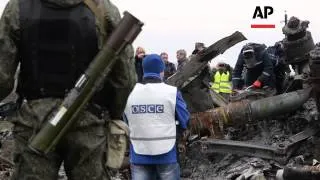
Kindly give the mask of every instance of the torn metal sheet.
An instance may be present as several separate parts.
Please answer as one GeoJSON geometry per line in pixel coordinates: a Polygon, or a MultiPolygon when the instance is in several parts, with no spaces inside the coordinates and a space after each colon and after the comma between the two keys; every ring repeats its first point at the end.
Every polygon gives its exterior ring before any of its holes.
{"type": "Polygon", "coordinates": [[[290,137],[288,142],[284,143],[278,143],[276,147],[263,145],[254,144],[246,142],[230,140],[214,139],[200,140],[199,143],[201,147],[202,152],[207,153],[228,153],[240,155],[251,156],[258,157],[266,159],[272,159],[277,161],[280,163],[285,164],[294,151],[297,145],[301,142],[309,138],[319,132],[319,127],[309,127],[305,129],[305,130],[290,137]]]}

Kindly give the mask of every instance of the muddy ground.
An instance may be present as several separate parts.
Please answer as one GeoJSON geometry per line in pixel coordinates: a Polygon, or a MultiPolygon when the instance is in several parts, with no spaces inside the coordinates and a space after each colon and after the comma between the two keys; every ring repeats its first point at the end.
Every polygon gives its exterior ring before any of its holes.
{"type": "MultiPolygon", "coordinates": [[[[198,142],[195,142],[187,148],[187,156],[181,160],[181,164],[183,175],[183,180],[204,180],[211,179],[215,180],[226,179],[261,179],[274,180],[276,171],[284,166],[275,160],[269,160],[253,157],[248,157],[229,154],[207,154],[201,153],[201,147],[198,142]],[[241,178],[240,176],[246,177],[241,178]]],[[[226,128],[226,135],[228,135],[229,139],[245,141],[257,144],[275,146],[280,142],[288,141],[289,137],[301,131],[309,124],[313,121],[310,112],[315,109],[315,103],[311,98],[303,107],[293,113],[257,121],[242,127],[234,127],[226,128]]],[[[0,121],[0,137],[1,141],[0,156],[0,179],[5,180],[9,178],[13,171],[10,161],[12,163],[12,151],[13,147],[12,130],[12,124],[5,121],[0,121]]],[[[319,152],[316,151],[318,146],[318,137],[311,137],[297,147],[295,152],[289,159],[285,165],[290,166],[300,164],[311,164],[314,159],[317,159],[319,152]]],[[[119,173],[114,173],[113,179],[129,179],[129,170],[124,170],[119,173]]],[[[67,179],[62,168],[60,174],[60,180],[67,179]]]]}

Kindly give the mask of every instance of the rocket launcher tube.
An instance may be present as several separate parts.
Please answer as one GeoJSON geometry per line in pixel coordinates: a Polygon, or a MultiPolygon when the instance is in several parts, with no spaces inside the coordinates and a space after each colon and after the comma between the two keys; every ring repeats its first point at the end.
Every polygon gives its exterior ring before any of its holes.
{"type": "Polygon", "coordinates": [[[63,136],[75,122],[79,113],[88,102],[96,91],[103,83],[106,76],[110,73],[118,55],[127,45],[132,43],[141,31],[143,24],[142,22],[128,12],[125,12],[123,17],[102,48],[91,63],[85,73],[81,75],[75,86],[66,97],[60,106],[59,110],[56,113],[43,127],[34,137],[29,144],[29,148],[38,153],[48,153],[53,149],[63,136]]]}

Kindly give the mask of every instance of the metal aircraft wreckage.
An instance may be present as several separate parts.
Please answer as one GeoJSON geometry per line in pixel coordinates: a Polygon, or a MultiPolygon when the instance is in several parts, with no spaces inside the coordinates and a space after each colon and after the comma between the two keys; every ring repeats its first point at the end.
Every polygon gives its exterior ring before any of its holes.
{"type": "MultiPolygon", "coordinates": [[[[245,90],[232,96],[230,103],[217,93],[211,90],[209,84],[210,79],[208,62],[234,45],[247,39],[242,33],[236,32],[218,41],[196,55],[191,57],[190,61],[166,81],[169,85],[176,86],[180,89],[192,115],[188,132],[179,138],[179,147],[182,172],[186,169],[187,175],[183,179],[233,179],[237,180],[248,179],[300,179],[320,179],[320,165],[316,160],[320,155],[318,151],[320,145],[318,120],[320,104],[320,70],[320,48],[314,43],[310,32],[306,30],[307,26],[303,26],[296,34],[288,34],[283,42],[287,58],[286,63],[292,65],[296,75],[289,81],[286,92],[275,96],[266,97],[264,93],[257,90],[245,90]],[[293,36],[298,38],[287,38],[293,36]]],[[[2,157],[0,161],[1,167],[7,167],[12,166],[12,161],[2,157]]],[[[11,105],[10,102],[7,106],[3,105],[0,111],[7,112],[11,105]]]]}
{"type": "MultiPolygon", "coordinates": [[[[283,41],[287,59],[286,63],[292,65],[295,71],[295,76],[288,84],[286,92],[277,96],[267,97],[260,90],[244,91],[231,97],[231,102],[229,103],[221,96],[209,88],[206,76],[208,62],[234,45],[246,39],[241,32],[236,32],[229,36],[224,38],[213,44],[198,54],[192,57],[188,63],[179,71],[168,79],[167,83],[177,87],[181,90],[184,97],[192,114],[189,132],[181,140],[186,147],[180,148],[180,152],[194,156],[195,154],[184,152],[190,149],[195,149],[209,157],[218,156],[214,153],[230,154],[253,157],[274,161],[279,165],[275,168],[269,168],[264,171],[259,170],[250,172],[237,173],[233,176],[229,175],[228,179],[315,179],[320,178],[320,166],[314,162],[312,166],[299,164],[299,167],[293,166],[286,166],[290,160],[295,154],[302,144],[311,139],[318,139],[316,135],[319,133],[319,127],[317,121],[319,113],[320,74],[318,69],[320,68],[320,47],[314,45],[310,32],[305,30],[308,27],[302,27],[301,31],[296,33],[305,32],[305,35],[298,39],[292,40],[286,37],[283,41]],[[239,138],[230,136],[227,129],[236,129],[232,127],[245,127],[246,134],[251,130],[250,127],[254,129],[254,124],[258,124],[262,120],[267,121],[277,117],[283,121],[283,115],[288,116],[292,115],[300,110],[307,100],[310,106],[304,109],[304,113],[299,120],[307,122],[300,131],[285,138],[281,141],[268,145],[263,142],[254,143],[249,140],[230,140],[239,138]],[[272,174],[270,171],[277,171],[272,174]]],[[[319,157],[313,154],[314,161],[319,157]]],[[[218,163],[213,160],[212,163],[218,163]]],[[[218,177],[212,179],[218,179],[218,177]]]]}

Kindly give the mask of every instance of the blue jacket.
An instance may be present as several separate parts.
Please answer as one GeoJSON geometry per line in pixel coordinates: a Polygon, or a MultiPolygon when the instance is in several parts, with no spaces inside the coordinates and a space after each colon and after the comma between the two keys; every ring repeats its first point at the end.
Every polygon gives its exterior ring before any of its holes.
{"type": "MultiPolygon", "coordinates": [[[[266,46],[262,44],[261,46],[258,46],[260,44],[257,44],[257,48],[255,50],[255,55],[257,60],[261,62],[261,63],[252,68],[247,68],[246,74],[245,77],[245,86],[249,86],[251,85],[257,80],[261,81],[264,87],[266,85],[271,87],[275,87],[275,78],[273,68],[274,67],[273,63],[268,54],[266,51],[266,46]]],[[[246,66],[244,60],[242,53],[243,49],[242,49],[239,55],[234,69],[232,74],[232,78],[233,88],[236,89],[240,89],[240,79],[242,78],[243,72],[243,68],[246,66]]]]}
{"type": "MultiPolygon", "coordinates": [[[[177,153],[176,146],[174,146],[172,150],[171,150],[167,153],[159,155],[153,155],[155,156],[149,155],[140,155],[135,153],[133,149],[132,144],[130,144],[130,162],[134,164],[163,164],[176,163],[177,161],[177,153]]],[[[180,122],[179,123],[180,128],[185,129],[186,129],[188,124],[190,115],[187,109],[187,106],[181,95],[180,91],[177,92],[176,102],[175,119],[180,122]]],[[[154,77],[148,77],[143,80],[143,83],[161,83],[161,79],[154,77]]],[[[124,115],[125,121],[126,119],[124,115]]]]}

